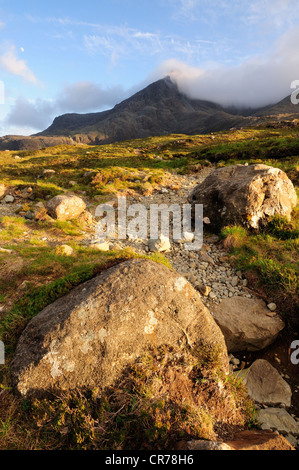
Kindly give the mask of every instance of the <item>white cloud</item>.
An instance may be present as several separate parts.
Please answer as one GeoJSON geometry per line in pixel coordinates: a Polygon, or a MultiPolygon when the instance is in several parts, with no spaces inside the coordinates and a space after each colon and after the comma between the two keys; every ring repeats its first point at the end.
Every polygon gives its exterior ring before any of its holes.
{"type": "Polygon", "coordinates": [[[84,81],[82,82],[78,82],[74,84],[66,85],[63,90],[59,94],[56,103],[58,109],[63,112],[85,112],[99,110],[107,106],[113,106],[124,98],[124,89],[120,86],[116,86],[105,89],[100,85],[84,81]]]}
{"type": "Polygon", "coordinates": [[[96,34],[84,34],[84,46],[89,53],[94,55],[99,54],[110,58],[110,65],[116,65],[121,58],[136,58],[136,54],[149,57],[155,56],[161,58],[173,55],[183,56],[189,60],[197,60],[207,57],[216,43],[210,40],[202,40],[198,38],[191,39],[186,39],[178,35],[170,35],[159,33],[145,32],[130,28],[110,27],[104,27],[102,31],[96,34]]]}
{"type": "Polygon", "coordinates": [[[89,82],[80,82],[72,84],[66,85],[58,94],[55,99],[51,100],[40,99],[34,100],[30,100],[20,96],[16,99],[4,121],[5,125],[12,129],[22,128],[27,128],[27,135],[29,129],[31,133],[44,130],[51,124],[54,118],[60,114],[71,113],[80,113],[95,112],[112,107],[126,97],[125,92],[121,86],[112,87],[105,89],[99,85],[89,82]]]}
{"type": "Polygon", "coordinates": [[[198,67],[193,67],[183,62],[174,59],[166,61],[156,70],[153,76],[158,77],[170,75],[177,84],[180,90],[192,98],[208,100],[227,106],[231,105],[257,107],[277,102],[291,93],[290,85],[293,80],[299,79],[299,57],[297,52],[299,41],[299,30],[295,29],[283,35],[277,43],[275,49],[266,57],[252,57],[238,66],[229,67],[221,65],[215,65],[211,70],[198,67]]]}
{"type": "Polygon", "coordinates": [[[168,2],[169,6],[172,10],[173,19],[188,21],[204,21],[204,16],[211,23],[219,22],[221,18],[236,18],[242,23],[254,25],[266,25],[273,28],[278,29],[295,26],[299,17],[298,0],[227,0],[163,0],[168,2]]]}
{"type": "Polygon", "coordinates": [[[21,77],[25,80],[34,84],[38,84],[38,80],[34,74],[27,65],[25,61],[17,57],[17,53],[15,45],[10,43],[5,42],[0,48],[0,67],[8,72],[21,77]]]}
{"type": "Polygon", "coordinates": [[[17,127],[22,127],[41,130],[49,125],[49,117],[52,116],[55,111],[55,107],[52,102],[45,100],[41,100],[31,101],[22,97],[16,98],[16,100],[8,115],[5,120],[5,122],[8,126],[17,127]]]}

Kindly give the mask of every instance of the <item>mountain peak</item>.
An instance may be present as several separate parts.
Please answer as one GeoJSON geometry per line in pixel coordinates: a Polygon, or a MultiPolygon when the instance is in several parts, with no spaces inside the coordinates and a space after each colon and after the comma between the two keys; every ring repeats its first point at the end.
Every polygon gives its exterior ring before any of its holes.
{"type": "Polygon", "coordinates": [[[275,106],[242,114],[208,101],[191,99],[186,95],[180,92],[177,85],[170,76],[165,76],[136,93],[110,110],[86,114],[67,114],[57,117],[49,128],[42,132],[33,136],[24,138],[22,136],[2,138],[0,142],[1,151],[7,148],[11,150],[36,149],[60,144],[60,142],[73,144],[82,143],[97,145],[141,138],[173,134],[182,134],[189,135],[204,134],[265,123],[274,115],[279,119],[281,109],[289,113],[298,115],[299,107],[294,106],[289,109],[288,103],[282,102],[275,106]]]}

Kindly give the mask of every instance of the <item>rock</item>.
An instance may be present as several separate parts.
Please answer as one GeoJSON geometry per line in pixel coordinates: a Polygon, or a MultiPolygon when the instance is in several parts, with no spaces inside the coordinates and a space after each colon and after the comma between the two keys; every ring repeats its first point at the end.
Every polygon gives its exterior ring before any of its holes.
{"type": "Polygon", "coordinates": [[[236,287],[239,283],[239,279],[238,276],[234,276],[232,279],[231,283],[232,287],[236,287]]]}
{"type": "Polygon", "coordinates": [[[55,170],[49,169],[45,169],[45,171],[44,169],[42,173],[43,175],[44,176],[52,176],[56,173],[55,170]]]}
{"type": "Polygon", "coordinates": [[[5,249],[1,247],[0,248],[0,253],[12,254],[13,252],[13,250],[9,249],[5,249]]]}
{"type": "Polygon", "coordinates": [[[4,184],[0,184],[0,198],[3,198],[5,196],[6,190],[7,189],[5,185],[4,184]]]}
{"type": "Polygon", "coordinates": [[[4,198],[4,202],[7,203],[12,203],[16,200],[15,199],[12,195],[6,195],[4,198]]]}
{"type": "Polygon", "coordinates": [[[226,445],[228,445],[232,450],[239,451],[294,451],[294,447],[282,436],[270,431],[265,431],[256,430],[252,431],[242,431],[236,434],[231,441],[226,441],[226,445]]]}
{"type": "Polygon", "coordinates": [[[277,307],[275,303],[271,303],[267,305],[268,309],[272,312],[276,312],[274,311],[278,308],[277,307]]]}
{"type": "Polygon", "coordinates": [[[295,448],[297,445],[297,439],[293,436],[290,434],[289,434],[285,436],[285,438],[291,445],[292,446],[295,448]]]}
{"type": "Polygon", "coordinates": [[[72,256],[74,252],[73,248],[68,245],[61,245],[56,248],[56,254],[64,256],[72,256]]]}
{"type": "Polygon", "coordinates": [[[90,245],[91,248],[95,250],[106,252],[108,252],[110,249],[110,244],[106,241],[101,241],[90,245]]]}
{"type": "Polygon", "coordinates": [[[272,406],[279,405],[291,406],[291,402],[292,394],[291,389],[287,382],[282,378],[278,372],[270,363],[265,360],[259,359],[254,362],[250,368],[238,373],[238,377],[243,377],[243,382],[247,389],[249,396],[256,402],[272,406]]]}
{"type": "Polygon", "coordinates": [[[202,295],[206,296],[207,297],[208,297],[212,290],[213,289],[209,286],[204,286],[200,285],[198,288],[202,295]]]}
{"type": "Polygon", "coordinates": [[[66,296],[55,301],[30,321],[19,340],[11,368],[12,385],[15,392],[25,397],[46,395],[52,391],[68,391],[82,388],[102,390],[116,381],[127,365],[131,364],[153,344],[157,347],[167,345],[181,350],[192,348],[195,355],[201,355],[201,346],[217,348],[223,371],[228,374],[229,369],[227,352],[223,335],[194,288],[183,278],[163,265],[145,259],[134,259],[120,264],[107,270],[98,276],[77,287],[66,296]]]}
{"type": "Polygon", "coordinates": [[[268,408],[266,409],[262,409],[257,412],[257,419],[263,430],[267,429],[276,430],[281,433],[299,435],[299,430],[298,425],[294,419],[293,419],[285,409],[281,408],[268,408]]]}
{"type": "Polygon", "coordinates": [[[34,212],[30,211],[27,211],[24,216],[27,220],[32,220],[36,217],[35,216],[34,212]]]}
{"type": "Polygon", "coordinates": [[[53,198],[47,202],[45,206],[48,213],[52,218],[57,219],[63,221],[71,220],[76,218],[80,216],[85,210],[86,206],[83,200],[77,196],[71,195],[60,195],[53,198]]]}
{"type": "Polygon", "coordinates": [[[210,235],[209,235],[207,239],[208,243],[215,244],[219,242],[220,241],[220,237],[218,235],[214,234],[210,235]]]}
{"type": "Polygon", "coordinates": [[[204,211],[210,214],[211,230],[218,230],[226,225],[240,224],[252,229],[259,229],[267,225],[269,218],[276,215],[284,216],[290,219],[292,211],[297,203],[297,196],[293,184],[282,170],[264,165],[251,165],[246,167],[242,164],[216,169],[198,186],[193,191],[187,200],[193,205],[202,203],[204,211]]]}
{"type": "Polygon", "coordinates": [[[188,450],[191,451],[232,451],[233,449],[229,446],[226,444],[222,442],[209,441],[205,440],[197,440],[192,441],[188,441],[188,450]]]}
{"type": "Polygon", "coordinates": [[[150,251],[153,252],[165,252],[170,250],[171,248],[170,239],[162,235],[160,235],[159,239],[150,239],[148,242],[148,246],[150,251]]]}
{"type": "Polygon", "coordinates": [[[195,236],[195,234],[191,232],[184,231],[183,234],[181,241],[184,242],[192,242],[194,240],[195,236]]]}
{"type": "Polygon", "coordinates": [[[222,442],[202,440],[195,440],[187,442],[187,445],[180,444],[179,450],[198,451],[202,450],[203,451],[217,450],[224,451],[275,451],[279,450],[282,451],[294,451],[295,449],[292,444],[284,437],[271,431],[253,430],[255,431],[241,431],[237,433],[228,441],[222,442]]]}
{"type": "Polygon", "coordinates": [[[213,265],[215,264],[213,258],[206,253],[205,251],[201,251],[199,255],[199,258],[201,262],[204,262],[209,263],[213,265]]]}
{"type": "Polygon", "coordinates": [[[277,316],[273,318],[267,317],[268,310],[264,301],[256,298],[249,298],[238,296],[229,298],[225,298],[217,305],[211,306],[211,312],[217,323],[223,332],[229,352],[248,351],[257,351],[265,348],[274,342],[280,332],[284,329],[285,325],[283,321],[277,316]]]}

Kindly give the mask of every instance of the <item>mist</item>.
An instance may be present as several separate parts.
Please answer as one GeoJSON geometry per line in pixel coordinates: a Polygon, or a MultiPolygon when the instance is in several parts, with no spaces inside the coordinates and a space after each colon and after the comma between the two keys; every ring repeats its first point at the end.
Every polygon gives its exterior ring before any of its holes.
{"type": "Polygon", "coordinates": [[[291,94],[291,83],[299,78],[299,56],[298,52],[299,36],[299,30],[297,29],[289,32],[280,38],[274,49],[266,58],[258,57],[252,58],[237,66],[231,66],[217,65],[209,69],[191,66],[175,59],[167,60],[160,65],[151,77],[161,78],[168,75],[177,85],[180,91],[193,99],[201,99],[211,101],[226,106],[234,106],[240,108],[257,108],[276,103],[291,94]]]}

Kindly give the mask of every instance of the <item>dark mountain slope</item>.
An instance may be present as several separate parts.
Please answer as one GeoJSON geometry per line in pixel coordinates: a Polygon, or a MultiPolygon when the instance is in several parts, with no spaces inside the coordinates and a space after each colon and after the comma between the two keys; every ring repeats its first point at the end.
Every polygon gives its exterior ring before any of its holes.
{"type": "Polygon", "coordinates": [[[204,134],[236,128],[261,124],[268,122],[268,116],[275,115],[275,120],[280,119],[280,114],[285,114],[285,111],[294,114],[299,113],[299,106],[292,105],[288,97],[276,105],[252,111],[251,116],[248,110],[241,111],[234,108],[226,109],[219,105],[208,101],[190,99],[179,91],[177,86],[167,77],[150,85],[114,107],[113,109],[102,112],[85,114],[66,114],[56,118],[48,129],[31,137],[13,136],[7,136],[0,138],[0,150],[8,149],[13,150],[34,149],[66,143],[70,144],[83,143],[96,145],[132,139],[171,134],[204,134]]]}
{"type": "Polygon", "coordinates": [[[186,134],[203,133],[219,130],[225,130],[248,119],[238,116],[233,116],[225,112],[223,108],[216,104],[200,100],[191,100],[179,92],[178,88],[167,78],[156,82],[119,104],[109,111],[82,115],[74,114],[69,114],[56,118],[51,126],[46,130],[38,135],[46,136],[69,135],[74,136],[79,134],[89,136],[88,140],[96,139],[96,143],[108,143],[123,140],[175,133],[182,133],[186,134]]]}

